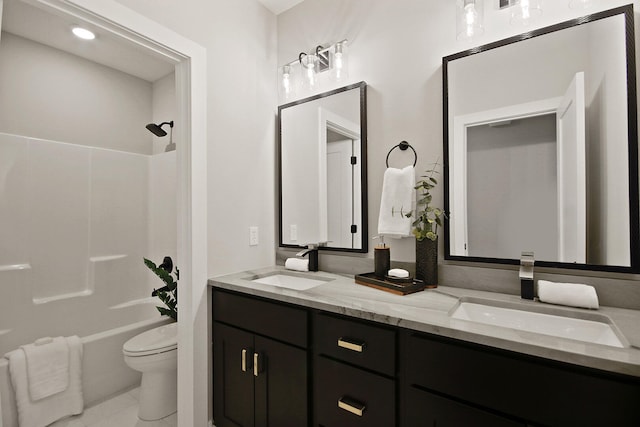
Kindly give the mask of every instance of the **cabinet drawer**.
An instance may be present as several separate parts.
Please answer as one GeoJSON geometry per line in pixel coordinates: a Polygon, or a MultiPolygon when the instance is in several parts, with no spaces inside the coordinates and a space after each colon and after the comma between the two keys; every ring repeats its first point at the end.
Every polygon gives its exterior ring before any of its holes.
{"type": "Polygon", "coordinates": [[[315,313],[314,334],[316,352],[325,355],[391,376],[395,376],[396,331],[345,319],[338,318],[320,313],[315,313]]]}
{"type": "Polygon", "coordinates": [[[213,291],[213,298],[212,311],[214,320],[239,327],[260,335],[266,336],[296,345],[303,348],[307,348],[307,334],[308,314],[306,310],[295,308],[281,304],[269,302],[257,299],[219,291],[213,291]]]}
{"type": "Polygon", "coordinates": [[[332,427],[358,427],[362,426],[373,427],[393,427],[395,423],[395,382],[390,379],[368,372],[319,356],[316,360],[314,378],[315,426],[332,427]]]}
{"type": "Polygon", "coordinates": [[[637,407],[640,398],[640,381],[629,377],[618,377],[591,370],[573,368],[569,365],[549,362],[477,345],[462,343],[407,331],[403,336],[401,344],[403,376],[409,385],[414,385],[522,419],[543,425],[562,426],[640,426],[640,414],[637,407]]]}

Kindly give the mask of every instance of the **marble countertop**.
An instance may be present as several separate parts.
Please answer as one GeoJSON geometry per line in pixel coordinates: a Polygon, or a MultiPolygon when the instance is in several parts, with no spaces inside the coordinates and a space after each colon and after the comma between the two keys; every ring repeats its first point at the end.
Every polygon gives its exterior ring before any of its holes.
{"type": "Polygon", "coordinates": [[[560,309],[579,318],[586,312],[607,316],[623,335],[630,346],[619,348],[544,335],[503,327],[488,325],[452,318],[449,314],[458,304],[461,298],[478,298],[517,306],[526,309],[528,305],[548,307],[559,307],[534,301],[522,300],[519,296],[442,286],[436,289],[400,296],[354,283],[353,276],[339,275],[321,271],[301,273],[306,277],[328,280],[323,284],[307,290],[298,291],[281,287],[251,282],[250,279],[275,271],[284,271],[284,267],[276,266],[257,270],[247,271],[209,279],[209,285],[214,287],[299,305],[380,323],[443,336],[479,344],[606,371],[640,377],[640,311],[601,306],[598,311],[566,307],[560,309]]]}

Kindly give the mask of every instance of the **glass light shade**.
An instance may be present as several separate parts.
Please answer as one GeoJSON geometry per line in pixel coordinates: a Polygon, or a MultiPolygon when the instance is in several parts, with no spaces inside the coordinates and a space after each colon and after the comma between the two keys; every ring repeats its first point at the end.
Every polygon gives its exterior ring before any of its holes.
{"type": "Polygon", "coordinates": [[[472,39],[483,34],[484,30],[483,17],[484,19],[484,0],[456,0],[456,32],[458,40],[472,39]]]}
{"type": "Polygon", "coordinates": [[[572,9],[585,9],[591,7],[595,2],[595,0],[571,0],[568,6],[572,9]]]}
{"type": "Polygon", "coordinates": [[[511,23],[515,25],[529,25],[537,19],[542,13],[542,0],[515,0],[514,4],[511,8],[511,23]]]}
{"type": "Polygon", "coordinates": [[[312,89],[315,88],[317,81],[317,56],[313,53],[302,55],[300,60],[302,71],[302,76],[303,86],[308,89],[312,89]]]}
{"type": "Polygon", "coordinates": [[[294,76],[292,72],[293,71],[291,65],[284,65],[280,70],[280,88],[282,97],[286,100],[291,98],[295,90],[295,81],[294,76]]]}
{"type": "Polygon", "coordinates": [[[336,82],[342,82],[348,80],[348,55],[347,42],[343,41],[335,44],[333,51],[332,61],[333,61],[332,68],[333,66],[333,77],[336,82]]]}

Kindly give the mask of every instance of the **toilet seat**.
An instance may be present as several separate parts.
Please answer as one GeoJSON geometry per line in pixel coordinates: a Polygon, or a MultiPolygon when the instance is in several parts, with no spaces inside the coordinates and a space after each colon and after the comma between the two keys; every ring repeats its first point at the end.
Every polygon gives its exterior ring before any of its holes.
{"type": "Polygon", "coordinates": [[[123,354],[132,357],[138,357],[151,355],[171,351],[177,349],[177,323],[171,323],[171,324],[149,330],[138,335],[128,340],[123,346],[123,354]]]}

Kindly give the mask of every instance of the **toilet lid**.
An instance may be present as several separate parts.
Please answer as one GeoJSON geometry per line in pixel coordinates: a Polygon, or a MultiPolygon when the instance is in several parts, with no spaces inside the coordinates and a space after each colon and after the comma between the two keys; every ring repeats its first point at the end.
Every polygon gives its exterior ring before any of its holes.
{"type": "Polygon", "coordinates": [[[130,355],[142,355],[158,353],[169,351],[177,348],[177,322],[166,325],[149,330],[131,338],[123,346],[123,353],[130,355]]]}

